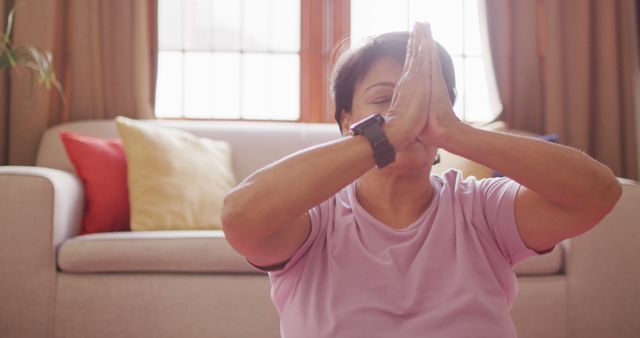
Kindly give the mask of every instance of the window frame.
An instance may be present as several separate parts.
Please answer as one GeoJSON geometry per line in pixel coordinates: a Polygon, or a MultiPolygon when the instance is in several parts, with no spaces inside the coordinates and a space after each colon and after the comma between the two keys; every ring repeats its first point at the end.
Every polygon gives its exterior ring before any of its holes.
{"type": "Polygon", "coordinates": [[[344,43],[350,34],[350,0],[330,0],[326,1],[308,0],[301,0],[301,49],[300,53],[301,75],[301,102],[299,122],[333,122],[333,102],[330,97],[329,90],[329,84],[333,62],[332,58],[334,50],[340,43],[344,43]]]}
{"type": "MultiPolygon", "coordinates": [[[[334,105],[329,92],[329,85],[334,58],[336,54],[336,48],[343,45],[349,47],[351,20],[350,16],[351,8],[351,0],[300,0],[300,49],[299,53],[300,63],[300,106],[298,119],[285,120],[281,119],[215,118],[171,117],[161,117],[161,119],[174,120],[217,121],[236,121],[294,123],[334,123],[334,105]]],[[[468,55],[465,50],[464,39],[467,36],[463,35],[463,51],[461,55],[451,56],[460,58],[462,67],[466,66],[465,60],[469,57],[477,57],[481,55],[468,55]]],[[[463,110],[462,118],[466,117],[466,101],[463,110]]],[[[465,94],[457,99],[466,100],[465,94]]],[[[463,0],[463,12],[466,1],[463,0]]]]}
{"type": "Polygon", "coordinates": [[[300,61],[300,114],[297,120],[248,119],[244,118],[196,118],[183,116],[179,117],[159,117],[159,119],[170,120],[215,121],[240,121],[259,122],[296,123],[304,122],[315,123],[333,122],[333,104],[329,94],[329,84],[332,62],[331,57],[335,46],[348,38],[350,31],[350,0],[329,0],[325,1],[309,0],[300,0],[301,12],[301,19],[300,49],[299,53],[300,61]]]}

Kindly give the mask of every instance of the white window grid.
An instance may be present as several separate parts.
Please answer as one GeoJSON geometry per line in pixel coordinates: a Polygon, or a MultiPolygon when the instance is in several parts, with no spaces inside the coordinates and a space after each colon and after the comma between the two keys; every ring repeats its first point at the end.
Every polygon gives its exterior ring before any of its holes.
{"type": "Polygon", "coordinates": [[[471,122],[488,122],[494,120],[497,113],[491,101],[491,90],[495,89],[488,85],[485,63],[491,60],[486,60],[482,42],[478,0],[351,0],[351,20],[352,44],[356,44],[365,37],[390,31],[411,30],[415,21],[430,21],[434,38],[442,44],[452,57],[456,74],[457,99],[454,105],[454,110],[461,119],[471,122]]]}
{"type": "Polygon", "coordinates": [[[159,0],[159,44],[158,81],[156,99],[156,116],[163,118],[281,120],[298,120],[300,115],[300,0],[159,0]]]}

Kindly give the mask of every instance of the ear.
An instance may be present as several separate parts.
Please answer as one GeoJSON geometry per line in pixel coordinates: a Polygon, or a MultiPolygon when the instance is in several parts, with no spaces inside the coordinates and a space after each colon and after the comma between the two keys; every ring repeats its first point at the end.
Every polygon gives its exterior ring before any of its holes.
{"type": "Polygon", "coordinates": [[[343,110],[341,113],[341,129],[342,135],[347,135],[349,134],[349,130],[352,122],[352,114],[343,110]]]}

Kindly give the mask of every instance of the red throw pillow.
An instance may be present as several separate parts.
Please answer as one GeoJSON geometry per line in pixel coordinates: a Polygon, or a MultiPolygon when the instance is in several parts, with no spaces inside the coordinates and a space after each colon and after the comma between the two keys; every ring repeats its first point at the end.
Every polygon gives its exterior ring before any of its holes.
{"type": "Polygon", "coordinates": [[[127,164],[123,144],[119,139],[102,139],[79,135],[62,131],[60,135],[69,157],[75,168],[78,175],[84,185],[84,214],[82,224],[81,234],[101,232],[130,231],[130,222],[129,217],[130,213],[127,176],[127,164]]]}

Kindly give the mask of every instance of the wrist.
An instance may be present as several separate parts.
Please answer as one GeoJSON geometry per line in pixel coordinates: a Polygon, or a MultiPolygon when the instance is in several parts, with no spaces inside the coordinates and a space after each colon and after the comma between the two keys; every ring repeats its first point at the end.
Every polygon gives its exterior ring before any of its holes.
{"type": "Polygon", "coordinates": [[[395,150],[397,152],[401,151],[407,145],[416,137],[411,137],[404,131],[402,129],[397,120],[393,119],[389,119],[383,126],[383,130],[389,142],[395,150]]]}
{"type": "Polygon", "coordinates": [[[445,127],[440,134],[436,139],[434,143],[435,147],[441,148],[450,152],[454,149],[463,141],[467,138],[469,133],[474,127],[462,121],[459,120],[445,127]]]}
{"type": "Polygon", "coordinates": [[[357,122],[350,127],[350,131],[352,135],[362,135],[366,137],[373,150],[377,167],[381,169],[395,161],[395,149],[389,141],[388,137],[384,130],[386,122],[384,118],[381,114],[374,114],[357,122]]]}

